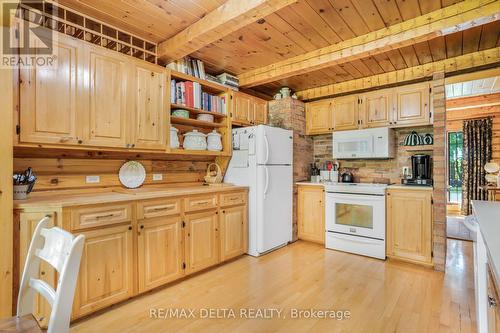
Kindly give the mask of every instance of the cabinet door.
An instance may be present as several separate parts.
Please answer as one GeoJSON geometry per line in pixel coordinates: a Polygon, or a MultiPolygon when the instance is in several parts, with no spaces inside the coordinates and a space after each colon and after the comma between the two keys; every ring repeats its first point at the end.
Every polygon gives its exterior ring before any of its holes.
{"type": "Polygon", "coordinates": [[[418,190],[390,190],[387,196],[387,252],[388,256],[392,256],[407,260],[429,264],[433,263],[432,262],[431,252],[432,248],[432,212],[431,195],[430,191],[418,190]]]}
{"type": "Polygon", "coordinates": [[[185,237],[185,241],[186,275],[214,265],[219,262],[218,244],[217,213],[214,209],[200,213],[194,213],[186,214],[185,219],[186,226],[185,237]]]}
{"type": "Polygon", "coordinates": [[[133,293],[133,259],[132,236],[132,227],[128,225],[113,227],[107,227],[92,231],[82,232],[85,237],[85,241],[75,296],[73,317],[79,317],[131,297],[133,293]]]}
{"type": "Polygon", "coordinates": [[[325,235],[324,206],[324,191],[322,186],[299,186],[298,189],[297,205],[298,231],[298,238],[301,239],[320,243],[324,244],[325,235]]]}
{"type": "MultiPolygon", "coordinates": [[[[51,217],[48,227],[53,227],[55,224],[55,212],[38,212],[36,213],[20,213],[19,248],[19,279],[21,279],[27,255],[34,231],[39,222],[47,215],[50,215],[51,217]]],[[[33,315],[42,327],[47,327],[51,311],[51,306],[40,294],[36,293],[34,300],[33,315]]],[[[52,266],[44,261],[41,261],[39,273],[39,277],[55,289],[56,283],[56,271],[52,266]]]]}
{"type": "Polygon", "coordinates": [[[335,131],[356,129],[359,127],[358,120],[358,96],[346,96],[333,99],[333,122],[335,131]]]}
{"type": "Polygon", "coordinates": [[[378,91],[360,96],[361,108],[363,127],[385,127],[390,125],[391,115],[393,103],[393,90],[391,89],[378,91]]]}
{"type": "Polygon", "coordinates": [[[30,143],[75,144],[79,141],[77,130],[77,87],[78,65],[80,61],[80,42],[61,35],[54,43],[57,50],[57,64],[53,66],[35,66],[28,68],[21,68],[20,73],[20,142],[30,143]]]}
{"type": "Polygon", "coordinates": [[[309,135],[318,134],[331,133],[333,129],[333,118],[332,113],[333,111],[332,100],[330,99],[307,103],[306,104],[306,133],[309,135]]]}
{"type": "Polygon", "coordinates": [[[167,92],[166,87],[166,74],[164,70],[157,66],[137,62],[134,66],[133,90],[129,93],[135,97],[135,106],[131,111],[131,118],[132,137],[130,141],[135,148],[164,150],[167,146],[166,137],[166,124],[167,120],[166,97],[167,92]]]}
{"type": "Polygon", "coordinates": [[[126,58],[114,52],[95,47],[90,47],[86,59],[88,67],[88,92],[87,96],[88,100],[87,117],[88,125],[86,143],[90,145],[109,147],[127,147],[127,104],[127,85],[130,76],[126,58]]]}
{"type": "Polygon", "coordinates": [[[254,98],[253,109],[253,123],[258,125],[259,124],[266,124],[267,122],[267,101],[256,98],[254,98]]]}
{"type": "Polygon", "coordinates": [[[487,264],[487,299],[481,301],[487,302],[487,317],[488,333],[497,333],[500,329],[500,313],[499,304],[500,300],[498,296],[498,290],[497,290],[490,264],[487,264]]]}
{"type": "Polygon", "coordinates": [[[394,112],[393,119],[394,125],[424,125],[430,123],[429,95],[429,85],[425,83],[423,84],[419,84],[404,86],[396,88],[396,106],[394,112]]]}
{"type": "Polygon", "coordinates": [[[164,217],[142,220],[138,222],[139,227],[138,232],[138,272],[139,292],[143,292],[159,286],[174,280],[182,276],[184,272],[182,266],[183,260],[182,237],[182,224],[180,216],[164,217]]]}
{"type": "Polygon", "coordinates": [[[220,217],[221,261],[227,260],[243,254],[246,252],[247,244],[247,210],[246,206],[237,206],[230,208],[226,208],[221,211],[220,217]]]}
{"type": "Polygon", "coordinates": [[[238,123],[249,124],[250,122],[250,117],[251,107],[253,108],[251,97],[242,93],[234,92],[233,95],[234,102],[233,100],[234,109],[232,113],[233,121],[238,123]]]}

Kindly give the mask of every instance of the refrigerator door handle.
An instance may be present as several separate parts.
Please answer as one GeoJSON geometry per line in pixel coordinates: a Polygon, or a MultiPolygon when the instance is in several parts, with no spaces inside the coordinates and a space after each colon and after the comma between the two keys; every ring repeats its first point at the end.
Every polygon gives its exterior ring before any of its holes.
{"type": "Polygon", "coordinates": [[[269,157],[269,143],[266,135],[264,133],[263,137],[265,142],[266,150],[265,160],[263,164],[267,164],[269,157]]]}
{"type": "Polygon", "coordinates": [[[269,172],[267,166],[264,166],[265,173],[266,177],[265,176],[265,181],[264,194],[263,192],[264,197],[264,199],[266,195],[268,190],[269,184],[269,172]]]}

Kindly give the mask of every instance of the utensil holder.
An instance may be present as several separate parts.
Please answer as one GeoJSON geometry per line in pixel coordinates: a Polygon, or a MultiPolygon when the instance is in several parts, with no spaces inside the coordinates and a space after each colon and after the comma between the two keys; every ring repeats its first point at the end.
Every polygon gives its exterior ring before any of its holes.
{"type": "Polygon", "coordinates": [[[24,185],[14,185],[13,188],[13,196],[14,200],[22,200],[26,199],[29,192],[30,185],[28,184],[24,185]]]}

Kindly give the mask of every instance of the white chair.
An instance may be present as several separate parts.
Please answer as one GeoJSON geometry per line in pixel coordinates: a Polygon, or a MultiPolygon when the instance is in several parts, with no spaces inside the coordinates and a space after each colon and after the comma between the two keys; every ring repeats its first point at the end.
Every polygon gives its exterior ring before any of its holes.
{"type": "Polygon", "coordinates": [[[70,318],[78,273],[85,239],[84,235],[74,236],[68,232],[56,227],[48,229],[49,217],[45,217],[37,224],[28,252],[20,286],[17,305],[17,319],[32,314],[35,292],[39,293],[45,298],[52,308],[48,324],[47,333],[64,333],[69,331],[70,318]],[[55,290],[47,283],[38,277],[41,260],[47,262],[57,270],[58,276],[57,286],[55,290]]]}

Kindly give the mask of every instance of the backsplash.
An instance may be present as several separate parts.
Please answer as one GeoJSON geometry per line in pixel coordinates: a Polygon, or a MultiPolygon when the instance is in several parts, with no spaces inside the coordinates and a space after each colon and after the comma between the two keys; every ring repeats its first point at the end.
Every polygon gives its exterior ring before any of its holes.
{"type": "MultiPolygon", "coordinates": [[[[345,169],[349,169],[353,174],[355,182],[396,183],[400,183],[402,176],[402,168],[406,166],[410,167],[411,162],[410,157],[415,154],[420,153],[430,154],[432,157],[432,151],[418,152],[407,151],[403,145],[404,140],[407,135],[414,131],[421,135],[429,133],[433,133],[433,126],[426,126],[424,127],[395,129],[396,154],[396,158],[379,160],[375,159],[343,160],[339,160],[341,173],[345,169]]],[[[314,159],[318,166],[323,167],[323,163],[332,160],[332,134],[313,136],[314,155],[314,159]]]]}

